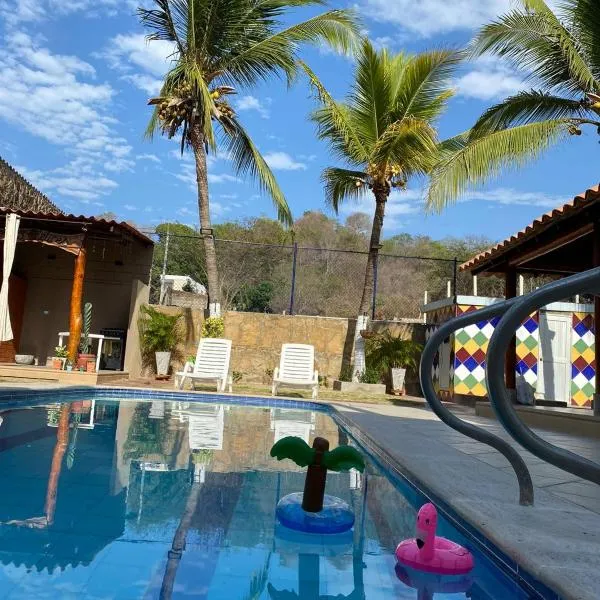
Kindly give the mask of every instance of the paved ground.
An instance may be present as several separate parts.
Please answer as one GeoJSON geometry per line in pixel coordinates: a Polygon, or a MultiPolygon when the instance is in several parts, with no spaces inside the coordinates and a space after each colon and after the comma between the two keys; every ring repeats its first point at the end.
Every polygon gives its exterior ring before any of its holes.
{"type": "MultiPolygon", "coordinates": [[[[419,479],[435,494],[447,500],[462,517],[484,532],[486,536],[533,575],[567,598],[597,600],[600,596],[600,486],[586,482],[546,463],[519,447],[522,456],[529,467],[536,490],[535,507],[519,507],[516,479],[508,462],[501,454],[450,429],[428,410],[406,407],[351,404],[337,407],[389,451],[407,472],[418,474],[419,479]]],[[[542,431],[537,431],[546,440],[600,462],[600,440],[542,431]]],[[[459,415],[509,440],[507,435],[495,421],[475,416],[459,415]]]]}

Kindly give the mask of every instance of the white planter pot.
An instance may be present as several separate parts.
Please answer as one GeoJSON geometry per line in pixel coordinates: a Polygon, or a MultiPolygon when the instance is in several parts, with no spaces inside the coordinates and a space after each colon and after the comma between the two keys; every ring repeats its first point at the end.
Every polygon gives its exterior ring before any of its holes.
{"type": "Polygon", "coordinates": [[[390,378],[391,388],[392,392],[399,393],[404,393],[406,370],[405,368],[390,368],[390,378]]]}
{"type": "Polygon", "coordinates": [[[170,363],[171,356],[171,352],[157,352],[155,353],[157,372],[157,376],[164,376],[168,374],[170,363]]]}

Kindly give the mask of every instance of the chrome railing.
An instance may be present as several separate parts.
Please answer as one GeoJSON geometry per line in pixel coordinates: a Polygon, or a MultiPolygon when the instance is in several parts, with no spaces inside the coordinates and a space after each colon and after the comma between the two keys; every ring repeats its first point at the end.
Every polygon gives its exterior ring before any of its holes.
{"type": "Polygon", "coordinates": [[[506,389],[504,379],[504,359],[511,340],[523,320],[541,307],[574,295],[587,293],[600,295],[600,267],[553,282],[525,296],[520,297],[513,301],[495,330],[489,345],[487,354],[486,377],[490,401],[499,420],[512,437],[533,454],[554,465],[577,476],[600,485],[600,464],[593,462],[567,450],[549,443],[537,435],[520,420],[506,389]]]}
{"type": "Polygon", "coordinates": [[[433,332],[423,351],[420,366],[420,381],[423,393],[429,405],[435,414],[445,423],[452,428],[469,437],[492,447],[502,453],[507,459],[515,472],[519,487],[519,501],[521,505],[532,505],[534,500],[534,493],[531,477],[526,465],[521,457],[511,444],[484,429],[462,420],[446,408],[440,400],[434,388],[432,377],[433,363],[439,347],[445,339],[452,335],[456,330],[506,313],[519,299],[515,298],[501,302],[455,318],[443,324],[433,332]]]}

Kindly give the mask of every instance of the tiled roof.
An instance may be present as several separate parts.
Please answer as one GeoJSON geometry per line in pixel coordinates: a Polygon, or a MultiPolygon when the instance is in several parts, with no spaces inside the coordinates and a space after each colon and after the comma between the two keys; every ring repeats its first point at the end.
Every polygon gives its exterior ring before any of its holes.
{"type": "Polygon", "coordinates": [[[548,212],[536,219],[529,225],[517,233],[472,258],[460,266],[460,270],[471,270],[480,266],[487,261],[492,260],[500,256],[507,251],[516,247],[558,221],[571,217],[592,204],[600,200],[600,185],[597,185],[576,196],[569,202],[560,207],[548,212]]]}
{"type": "Polygon", "coordinates": [[[14,213],[25,218],[35,220],[52,221],[66,223],[83,223],[91,225],[98,225],[108,230],[112,228],[116,228],[130,235],[145,244],[150,245],[154,243],[152,239],[128,223],[102,219],[97,217],[71,214],[60,214],[41,212],[37,212],[18,210],[0,206],[0,215],[4,215],[8,213],[14,213]]]}

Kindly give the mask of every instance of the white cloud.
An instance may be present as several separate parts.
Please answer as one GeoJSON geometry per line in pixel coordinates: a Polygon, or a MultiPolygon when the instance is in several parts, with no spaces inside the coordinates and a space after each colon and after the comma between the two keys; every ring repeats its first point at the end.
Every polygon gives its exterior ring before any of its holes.
{"type": "Polygon", "coordinates": [[[137,210],[137,206],[129,204],[126,204],[122,207],[126,210],[129,211],[133,211],[137,210]]]}
{"type": "Polygon", "coordinates": [[[374,20],[402,28],[426,37],[458,30],[472,30],[491,20],[510,9],[511,0],[395,0],[391,3],[387,0],[360,0],[359,7],[365,15],[374,20]]]}
{"type": "Polygon", "coordinates": [[[265,160],[272,170],[285,170],[289,171],[298,170],[306,170],[307,168],[306,164],[296,161],[287,153],[279,151],[275,151],[264,155],[265,160]]]}
{"type": "Polygon", "coordinates": [[[473,63],[470,71],[460,77],[454,82],[459,95],[487,101],[495,99],[501,99],[514,94],[528,87],[520,76],[503,61],[493,57],[481,57],[473,63]]]}
{"type": "Polygon", "coordinates": [[[158,163],[162,162],[160,158],[154,154],[150,153],[145,153],[147,154],[138,154],[136,157],[137,160],[147,160],[153,162],[158,163]]]}
{"type": "Polygon", "coordinates": [[[235,176],[228,174],[214,174],[208,173],[208,182],[210,183],[217,184],[229,182],[234,183],[241,183],[241,179],[235,176]]]}
{"type": "Polygon", "coordinates": [[[115,70],[124,73],[121,78],[128,81],[149,95],[156,95],[160,90],[162,83],[161,78],[169,69],[172,64],[172,57],[175,47],[171,42],[160,40],[148,41],[143,33],[133,33],[129,34],[120,34],[111,39],[105,49],[96,55],[106,60],[109,66],[115,70]]]}
{"type": "MultiPolygon", "coordinates": [[[[189,189],[195,193],[197,193],[197,184],[195,166],[193,163],[182,161],[180,173],[173,174],[175,177],[188,185],[189,189]]],[[[241,183],[241,179],[232,175],[224,173],[217,174],[209,173],[208,176],[208,182],[211,184],[234,183],[241,183]]]]}
{"type": "Polygon", "coordinates": [[[103,15],[114,16],[120,11],[130,11],[135,10],[137,4],[136,0],[127,0],[123,2],[119,0],[0,0],[0,16],[4,17],[7,23],[12,26],[25,22],[35,22],[76,13],[81,13],[87,17],[97,17],[103,15]]]}
{"type": "MultiPolygon", "coordinates": [[[[423,205],[423,194],[422,190],[415,190],[411,189],[403,191],[395,189],[391,193],[386,206],[384,225],[385,232],[392,232],[403,228],[410,221],[409,217],[422,211],[423,205]]],[[[341,206],[340,213],[346,216],[356,212],[363,212],[372,216],[375,208],[374,199],[371,194],[367,194],[359,199],[355,202],[349,202],[341,206]]]]}
{"type": "Polygon", "coordinates": [[[46,192],[55,191],[61,194],[87,200],[110,192],[118,184],[104,175],[103,170],[117,172],[131,169],[134,163],[130,156],[132,148],[115,130],[116,120],[108,114],[114,91],[108,83],[95,83],[96,71],[91,65],[74,56],[54,54],[23,32],[11,32],[5,38],[7,43],[0,50],[0,118],[34,136],[65,149],[65,154],[73,156],[65,166],[45,171],[34,171],[39,187],[46,192]]]}
{"type": "Polygon", "coordinates": [[[234,200],[238,198],[238,194],[221,194],[220,193],[219,198],[227,200],[234,200]]]}
{"type": "Polygon", "coordinates": [[[555,208],[564,204],[564,196],[555,196],[541,192],[526,192],[517,190],[510,188],[496,188],[494,189],[469,192],[462,197],[459,202],[483,201],[505,206],[520,205],[533,206],[543,208],[555,208]]]}
{"type": "MultiPolygon", "coordinates": [[[[263,119],[268,119],[270,115],[268,110],[260,100],[254,96],[250,95],[246,95],[239,98],[235,103],[235,107],[238,112],[249,111],[254,110],[258,112],[263,119]]],[[[270,104],[270,99],[266,98],[266,103],[270,104]]]]}

